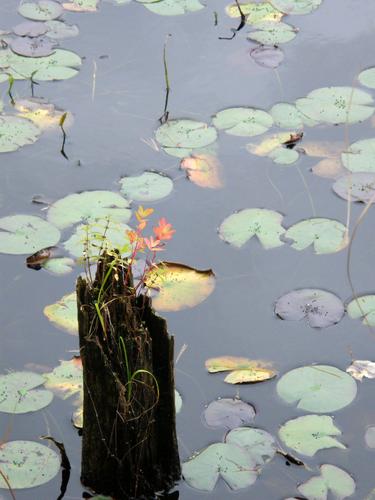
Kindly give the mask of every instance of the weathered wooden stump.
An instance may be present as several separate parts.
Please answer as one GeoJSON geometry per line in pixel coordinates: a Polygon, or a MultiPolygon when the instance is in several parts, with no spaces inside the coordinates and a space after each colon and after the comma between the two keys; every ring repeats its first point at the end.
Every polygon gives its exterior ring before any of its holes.
{"type": "Polygon", "coordinates": [[[154,312],[150,297],[135,294],[131,269],[114,256],[103,254],[99,260],[95,280],[91,282],[80,277],[77,281],[77,296],[80,349],[83,367],[84,396],[81,481],[96,492],[111,495],[118,500],[134,498],[153,498],[156,491],[168,491],[180,477],[180,466],[177,443],[175,420],[173,352],[174,348],[174,338],[168,334],[166,321],[154,312]]]}

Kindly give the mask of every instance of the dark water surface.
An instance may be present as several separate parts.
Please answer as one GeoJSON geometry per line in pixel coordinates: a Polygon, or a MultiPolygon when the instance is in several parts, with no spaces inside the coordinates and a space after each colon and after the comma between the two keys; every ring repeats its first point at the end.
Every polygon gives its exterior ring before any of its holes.
{"type": "MultiPolygon", "coordinates": [[[[37,143],[1,157],[0,203],[2,216],[20,213],[39,214],[40,206],[31,204],[32,197],[38,194],[54,200],[76,191],[95,189],[118,190],[118,178],[152,169],[163,170],[176,179],[174,193],[154,206],[158,215],[167,217],[177,231],[167,250],[166,258],[202,269],[212,268],[218,277],[215,292],[196,308],[165,315],[176,338],[177,353],[185,342],[189,346],[177,365],[177,386],[183,397],[183,408],[177,419],[181,458],[186,459],[192,452],[221,439],[224,432],[206,428],[200,419],[205,404],[220,396],[234,396],[238,389],[223,383],[223,376],[207,375],[204,365],[206,358],[229,354],[271,360],[280,372],[315,362],[331,364],[345,370],[351,361],[350,350],[355,359],[375,359],[375,336],[360,323],[345,316],[338,325],[317,332],[302,322],[282,322],[273,315],[273,301],[294,288],[313,287],[331,290],[345,301],[352,297],[346,274],[346,251],[331,255],[315,256],[311,249],[299,253],[286,246],[266,253],[255,240],[238,251],[217,237],[217,227],[233,210],[249,207],[264,207],[285,213],[285,227],[313,215],[309,195],[296,168],[277,166],[267,159],[249,155],[243,139],[220,134],[219,157],[224,167],[225,186],[220,190],[201,189],[187,180],[180,171],[178,159],[156,152],[140,139],[152,138],[163,110],[164,86],[162,51],[167,33],[172,35],[168,43],[168,65],[172,90],[169,107],[172,118],[191,118],[208,122],[212,114],[224,108],[239,105],[268,109],[278,101],[292,102],[315,88],[334,85],[351,86],[358,72],[375,63],[375,3],[370,0],[326,0],[315,13],[286,20],[301,29],[296,39],[283,46],[286,61],[275,71],[258,67],[249,55],[250,44],[245,40],[246,29],[230,42],[217,39],[228,35],[237,22],[224,14],[225,0],[209,0],[206,9],[196,13],[172,17],[157,16],[135,2],[119,7],[104,2],[97,14],[65,14],[66,21],[80,26],[79,37],[65,40],[60,44],[85,58],[78,76],[65,82],[41,83],[35,92],[76,116],[66,146],[69,162],[59,154],[61,135],[57,132],[44,134],[37,143]],[[95,95],[92,99],[94,61],[97,66],[95,95]],[[218,26],[214,27],[214,11],[218,11],[218,26]]],[[[55,328],[42,314],[43,308],[73,290],[77,270],[62,278],[24,268],[24,256],[0,256],[0,303],[1,331],[0,371],[21,370],[30,362],[52,368],[77,349],[77,338],[55,328]]],[[[358,486],[354,497],[362,500],[374,486],[374,452],[365,447],[364,434],[367,425],[375,425],[374,382],[362,382],[355,402],[334,416],[348,450],[323,450],[307,462],[313,467],[327,462],[351,472],[358,486]]],[[[73,468],[65,499],[83,498],[80,482],[80,439],[70,422],[72,403],[55,398],[46,410],[12,418],[0,413],[2,434],[10,427],[12,439],[36,439],[43,434],[50,434],[65,444],[73,468]]],[[[183,500],[211,497],[216,500],[238,499],[277,500],[296,495],[296,486],[313,475],[302,468],[288,467],[281,458],[275,458],[252,487],[233,494],[221,480],[211,495],[193,490],[182,483],[178,489],[183,500]]],[[[284,404],[276,394],[275,381],[239,388],[240,397],[254,404],[257,410],[255,425],[276,434],[281,423],[304,413],[284,404]]],[[[374,214],[371,210],[358,232],[353,248],[352,273],[357,294],[374,292],[374,214]]],[[[332,194],[330,180],[314,176],[310,170],[317,160],[303,155],[297,163],[309,187],[317,215],[346,222],[346,203],[332,194]]],[[[43,487],[15,492],[17,500],[53,500],[59,496],[60,476],[43,487]]],[[[308,128],[308,140],[345,140],[344,127],[308,128]]],[[[1,0],[0,11],[2,30],[20,22],[15,0],[1,0]]],[[[370,121],[349,127],[349,142],[374,136],[370,121]]],[[[16,82],[17,94],[29,96],[28,82],[16,82]]],[[[353,206],[353,222],[364,207],[353,206]]],[[[10,498],[5,489],[0,498],[10,498]]],[[[6,83],[1,88],[5,101],[6,83]]]]}

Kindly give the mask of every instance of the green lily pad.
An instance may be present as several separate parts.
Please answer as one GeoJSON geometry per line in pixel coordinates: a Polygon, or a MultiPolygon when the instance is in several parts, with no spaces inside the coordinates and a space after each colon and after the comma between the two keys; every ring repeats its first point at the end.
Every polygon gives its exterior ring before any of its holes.
{"type": "Polygon", "coordinates": [[[81,64],[81,58],[73,52],[61,49],[56,49],[54,53],[49,56],[35,58],[18,55],[9,49],[0,51],[0,81],[8,81],[8,75],[10,75],[16,80],[30,80],[31,78],[36,81],[64,80],[73,77],[77,74],[81,64]],[[2,80],[3,74],[5,78],[2,80]]]}
{"type": "Polygon", "coordinates": [[[72,334],[77,335],[78,333],[77,306],[77,300],[75,292],[63,296],[58,302],[53,304],[46,306],[43,311],[45,316],[58,327],[72,334]]]}
{"type": "Polygon", "coordinates": [[[367,172],[371,173],[375,172],[375,139],[364,139],[351,144],[347,151],[342,153],[341,157],[344,167],[353,172],[367,172]]]}
{"type": "Polygon", "coordinates": [[[110,221],[102,220],[92,224],[85,224],[77,226],[72,236],[63,243],[64,248],[73,256],[78,258],[89,257],[97,257],[103,249],[107,249],[111,250],[118,249],[123,257],[127,256],[131,254],[131,247],[127,233],[132,230],[128,225],[110,221]]]}
{"type": "Polygon", "coordinates": [[[150,202],[159,200],[169,195],[173,189],[173,180],[164,174],[153,172],[145,172],[139,176],[131,177],[124,177],[120,179],[121,189],[121,193],[130,200],[145,202],[150,202]]]}
{"type": "Polygon", "coordinates": [[[183,119],[179,120],[170,120],[158,128],[155,133],[155,137],[158,142],[168,154],[182,158],[190,156],[194,150],[205,147],[213,143],[217,138],[217,132],[215,128],[209,126],[205,123],[192,120],[183,119]]]}
{"type": "Polygon", "coordinates": [[[338,221],[324,218],[313,218],[299,222],[287,230],[284,237],[293,241],[292,248],[299,250],[303,250],[313,245],[316,254],[326,254],[338,252],[346,247],[348,243],[346,227],[338,221]]]}
{"type": "Polygon", "coordinates": [[[279,127],[293,130],[296,129],[302,129],[304,124],[302,117],[300,113],[297,109],[295,105],[287,103],[277,103],[271,108],[270,113],[274,121],[274,124],[279,127]]]}
{"type": "Polygon", "coordinates": [[[340,177],[332,186],[333,191],[339,196],[347,201],[369,203],[375,203],[375,173],[365,173],[359,172],[357,173],[353,173],[340,177]]]}
{"type": "Polygon", "coordinates": [[[21,3],[18,9],[18,13],[24,17],[30,19],[38,21],[46,21],[58,18],[59,16],[63,14],[63,7],[58,3],[54,1],[50,0],[40,0],[37,2],[29,2],[21,3]]]}
{"type": "Polygon", "coordinates": [[[246,450],[232,444],[224,443],[215,443],[202,450],[188,461],[182,464],[182,473],[184,478],[188,485],[194,488],[205,491],[212,491],[221,476],[232,490],[236,490],[250,486],[257,480],[256,464],[246,450]]]}
{"type": "Polygon", "coordinates": [[[233,444],[245,449],[249,454],[257,466],[262,466],[266,463],[272,460],[277,450],[277,445],[273,436],[264,430],[256,428],[244,427],[239,427],[231,430],[225,437],[225,442],[228,443],[233,444]]]}
{"type": "Polygon", "coordinates": [[[288,15],[302,15],[310,13],[319,7],[323,0],[270,0],[270,2],[274,7],[288,15]]]}
{"type": "Polygon", "coordinates": [[[6,153],[15,151],[21,147],[34,143],[39,137],[41,133],[40,129],[31,121],[21,117],[5,115],[0,115],[0,153],[6,153]]]}
{"type": "Polygon", "coordinates": [[[296,104],[298,110],[309,118],[321,123],[336,124],[354,123],[361,122],[369,118],[374,113],[373,98],[369,93],[361,90],[349,87],[326,87],[314,90],[308,94],[306,98],[297,99],[296,104]]]}
{"type": "Polygon", "coordinates": [[[57,40],[74,37],[79,34],[79,30],[78,26],[74,25],[70,25],[62,21],[54,20],[46,21],[45,25],[47,28],[46,36],[54,40],[57,40]]]}
{"type": "Polygon", "coordinates": [[[49,208],[47,217],[49,221],[60,229],[64,229],[80,222],[91,223],[108,218],[111,222],[127,222],[131,217],[131,211],[129,207],[129,202],[119,194],[111,191],[87,191],[79,194],[71,194],[53,203],[49,208]]]}
{"type": "Polygon", "coordinates": [[[242,426],[251,424],[255,417],[255,408],[250,404],[236,397],[234,398],[220,398],[215,400],[208,404],[203,413],[203,418],[208,427],[218,428],[223,427],[229,429],[233,429],[242,426]]]}
{"type": "Polygon", "coordinates": [[[145,0],[137,0],[137,2],[142,3],[147,9],[156,14],[167,16],[182,15],[187,13],[199,11],[205,7],[197,0],[157,0],[153,1],[145,0]]]}
{"type": "Polygon", "coordinates": [[[355,399],[357,392],[357,385],[354,379],[350,375],[335,367],[327,365],[311,365],[293,369],[281,377],[277,384],[277,394],[287,403],[292,404],[296,404],[297,408],[306,411],[320,413],[324,413],[336,411],[343,408],[351,403],[355,399]]]}
{"type": "Polygon", "coordinates": [[[353,319],[358,319],[363,318],[362,323],[367,326],[375,326],[375,295],[365,295],[352,300],[346,307],[349,316],[353,319]]]}
{"type": "MultiPolygon", "coordinates": [[[[240,4],[241,9],[242,13],[246,16],[246,23],[254,25],[261,22],[271,21],[275,23],[279,22],[282,18],[285,15],[277,9],[272,6],[270,2],[249,2],[240,4]]],[[[237,4],[234,3],[226,7],[226,12],[230,17],[235,18],[240,17],[240,13],[237,4]]]]}
{"type": "Polygon", "coordinates": [[[255,208],[256,209],[245,209],[235,213],[226,218],[219,227],[219,236],[228,243],[240,249],[249,239],[256,235],[262,245],[266,249],[275,248],[285,244],[280,240],[280,236],[286,232],[281,223],[282,223],[283,216],[279,213],[271,210],[255,208]]]}
{"type": "Polygon", "coordinates": [[[46,446],[30,441],[13,441],[2,444],[0,451],[0,460],[2,473],[0,476],[0,488],[9,489],[9,483],[12,490],[36,487],[48,482],[56,476],[60,469],[60,458],[56,452],[46,446]],[[7,477],[8,483],[5,481],[3,476],[7,477]]]}
{"type": "Polygon", "coordinates": [[[5,375],[0,375],[0,411],[7,413],[20,414],[37,411],[49,405],[53,398],[53,394],[49,391],[42,389],[35,389],[44,383],[43,376],[30,372],[13,372],[5,375]]]}
{"type": "Polygon", "coordinates": [[[255,25],[256,31],[251,32],[247,37],[249,39],[257,42],[263,45],[271,45],[276,46],[282,43],[286,43],[292,40],[296,37],[298,30],[292,26],[288,24],[281,22],[276,23],[272,21],[266,21],[264,22],[258,23],[255,25]]]}
{"type": "Polygon", "coordinates": [[[299,158],[299,154],[297,150],[284,147],[278,147],[271,151],[267,156],[272,159],[275,163],[283,165],[289,165],[295,163],[299,158]]]}
{"type": "Polygon", "coordinates": [[[301,454],[312,457],[320,450],[330,448],[346,449],[346,446],[332,436],[339,436],[343,433],[334,425],[332,417],[319,415],[306,415],[287,421],[279,430],[279,438],[290,448],[301,454]]]}
{"type": "Polygon", "coordinates": [[[375,87],[375,68],[373,67],[372,67],[361,72],[358,77],[359,82],[366,87],[374,89],[375,87]]]}
{"type": "Polygon", "coordinates": [[[73,259],[65,257],[55,258],[47,260],[42,266],[43,268],[52,273],[58,275],[64,275],[70,273],[75,265],[75,261],[73,259]]]}
{"type": "Polygon", "coordinates": [[[51,224],[40,218],[35,216],[25,215],[16,215],[0,218],[0,253],[15,254],[15,255],[30,254],[34,253],[43,248],[54,246],[60,240],[60,231],[51,224]]]}
{"type": "Polygon", "coordinates": [[[212,119],[213,125],[220,130],[225,130],[228,134],[238,136],[255,136],[266,132],[273,124],[273,118],[266,112],[258,109],[239,107],[237,108],[231,108],[218,112],[212,119]]]}
{"type": "Polygon", "coordinates": [[[310,500],[327,500],[329,491],[336,500],[342,500],[353,495],[355,493],[356,485],[352,477],[344,470],[336,466],[328,464],[323,464],[320,468],[321,475],[313,477],[306,482],[298,486],[298,491],[310,500]]]}

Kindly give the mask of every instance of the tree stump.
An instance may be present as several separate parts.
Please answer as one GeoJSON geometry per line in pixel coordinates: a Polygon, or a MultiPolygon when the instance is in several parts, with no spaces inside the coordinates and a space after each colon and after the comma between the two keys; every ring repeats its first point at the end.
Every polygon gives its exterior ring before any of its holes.
{"type": "Polygon", "coordinates": [[[98,493],[111,495],[117,500],[136,498],[153,498],[156,491],[169,491],[181,475],[178,451],[175,420],[174,369],[174,338],[168,334],[166,321],[153,311],[151,298],[143,295],[136,295],[131,269],[115,256],[103,253],[99,260],[94,281],[80,277],[77,281],[77,298],[80,348],[83,368],[83,385],[84,391],[81,480],[83,484],[98,493]]]}

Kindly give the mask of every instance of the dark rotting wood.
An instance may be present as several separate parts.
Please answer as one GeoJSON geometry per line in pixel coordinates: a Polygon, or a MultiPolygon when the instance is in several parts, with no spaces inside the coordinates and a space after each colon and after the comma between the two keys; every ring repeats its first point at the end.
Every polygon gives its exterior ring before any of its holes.
{"type": "Polygon", "coordinates": [[[117,500],[136,498],[154,498],[155,492],[169,491],[181,475],[176,433],[174,391],[174,339],[168,334],[166,321],[153,311],[151,298],[141,295],[136,297],[131,270],[113,255],[103,254],[98,263],[95,279],[93,283],[79,276],[77,282],[77,296],[80,350],[82,360],[84,395],[81,482],[95,492],[111,495],[117,500]]]}

